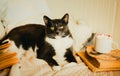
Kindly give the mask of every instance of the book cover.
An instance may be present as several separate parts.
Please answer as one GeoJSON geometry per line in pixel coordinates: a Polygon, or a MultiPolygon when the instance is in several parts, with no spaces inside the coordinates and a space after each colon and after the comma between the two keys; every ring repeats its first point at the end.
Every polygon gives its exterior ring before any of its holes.
{"type": "Polygon", "coordinates": [[[93,72],[104,71],[109,71],[116,70],[120,70],[120,67],[118,63],[118,65],[114,64],[113,66],[114,61],[113,63],[112,61],[110,62],[99,61],[94,58],[91,57],[84,52],[80,52],[78,53],[77,53],[83,61],[93,72]]]}
{"type": "Polygon", "coordinates": [[[17,56],[17,53],[16,52],[8,51],[9,47],[10,47],[11,43],[7,42],[3,42],[5,43],[0,44],[0,70],[4,69],[13,65],[19,62],[19,60],[17,56]]]}

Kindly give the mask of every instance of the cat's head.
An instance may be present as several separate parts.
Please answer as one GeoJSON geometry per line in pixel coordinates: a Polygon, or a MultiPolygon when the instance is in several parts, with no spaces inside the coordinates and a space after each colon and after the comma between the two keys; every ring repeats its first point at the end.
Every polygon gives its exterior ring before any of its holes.
{"type": "Polygon", "coordinates": [[[60,19],[50,19],[49,17],[45,16],[43,17],[46,27],[46,33],[47,37],[55,39],[58,38],[62,38],[67,36],[70,35],[68,27],[67,23],[68,25],[69,16],[70,15],[66,14],[60,19]]]}

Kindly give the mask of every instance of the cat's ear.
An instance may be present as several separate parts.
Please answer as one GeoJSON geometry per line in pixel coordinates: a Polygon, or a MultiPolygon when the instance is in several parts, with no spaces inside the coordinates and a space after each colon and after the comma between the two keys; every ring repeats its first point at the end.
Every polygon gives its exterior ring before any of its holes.
{"type": "Polygon", "coordinates": [[[51,19],[49,17],[45,16],[43,18],[45,24],[47,25],[50,20],[51,22],[51,19]]]}
{"type": "Polygon", "coordinates": [[[67,12],[62,18],[63,21],[67,24],[68,24],[69,16],[69,14],[67,12]]]}

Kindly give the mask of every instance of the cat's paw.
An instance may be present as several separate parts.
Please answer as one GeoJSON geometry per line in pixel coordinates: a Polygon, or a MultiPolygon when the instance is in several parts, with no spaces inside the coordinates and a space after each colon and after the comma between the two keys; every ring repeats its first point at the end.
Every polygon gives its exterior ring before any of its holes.
{"type": "Polygon", "coordinates": [[[52,67],[54,71],[58,71],[61,70],[62,67],[60,66],[54,66],[52,67]]]}
{"type": "Polygon", "coordinates": [[[64,64],[64,68],[74,66],[78,64],[74,62],[70,62],[72,63],[69,63],[65,65],[64,64]]]}

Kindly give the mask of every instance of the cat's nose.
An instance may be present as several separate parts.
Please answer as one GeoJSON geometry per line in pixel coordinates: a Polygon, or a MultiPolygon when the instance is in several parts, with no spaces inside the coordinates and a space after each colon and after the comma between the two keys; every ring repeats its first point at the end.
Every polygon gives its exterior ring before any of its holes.
{"type": "Polygon", "coordinates": [[[59,33],[60,32],[56,32],[57,36],[59,33]]]}

